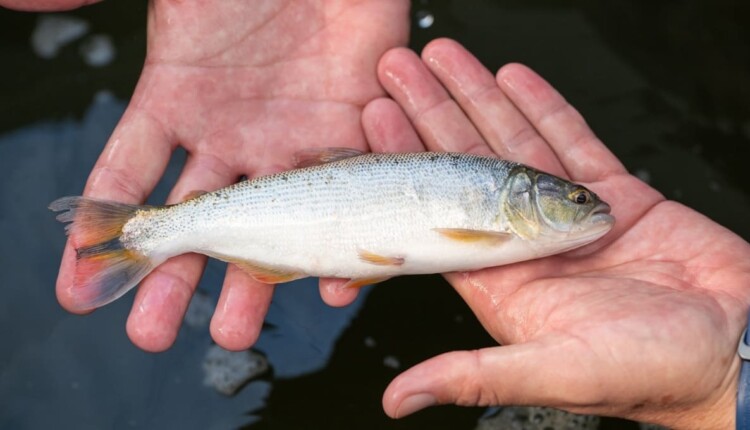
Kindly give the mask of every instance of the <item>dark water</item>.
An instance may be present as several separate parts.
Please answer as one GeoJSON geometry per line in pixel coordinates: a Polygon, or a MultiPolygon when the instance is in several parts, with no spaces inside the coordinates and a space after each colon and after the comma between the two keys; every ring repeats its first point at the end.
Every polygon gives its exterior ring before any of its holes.
{"type": "MultiPolygon", "coordinates": [[[[356,304],[343,310],[323,306],[311,282],[302,281],[279,288],[257,347],[269,358],[273,371],[229,399],[204,386],[201,363],[211,342],[206,326],[184,326],[174,347],[164,354],[147,354],[132,346],[123,329],[133,294],[87,317],[70,316],[56,304],[53,285],[64,240],[61,228],[45,208],[53,198],[81,192],[88,172],[121,113],[137,79],[145,45],[145,2],[108,2],[67,14],[85,19],[90,25],[87,35],[67,45],[52,59],[40,59],[28,43],[39,16],[0,10],[0,202],[0,428],[181,428],[185,429],[266,428],[474,428],[483,408],[439,407],[396,422],[385,418],[379,402],[384,387],[402,369],[441,352],[492,344],[463,303],[439,277],[400,278],[365,291],[356,304]],[[117,53],[112,64],[97,68],[85,65],[78,50],[93,33],[111,36],[117,53]]],[[[464,43],[492,70],[509,61],[525,62],[550,80],[585,116],[594,130],[632,170],[670,197],[693,207],[750,239],[750,183],[745,174],[750,145],[750,33],[744,21],[750,7],[742,0],[713,2],[583,1],[562,8],[557,1],[477,1],[414,1],[413,14],[435,18],[430,28],[413,27],[412,46],[418,49],[435,36],[451,36],[464,43]]],[[[210,264],[199,290],[215,301],[223,274],[223,265],[210,264]]],[[[152,200],[163,200],[185,157],[178,154],[152,200]]],[[[633,428],[624,422],[607,421],[602,428],[633,428]]]]}

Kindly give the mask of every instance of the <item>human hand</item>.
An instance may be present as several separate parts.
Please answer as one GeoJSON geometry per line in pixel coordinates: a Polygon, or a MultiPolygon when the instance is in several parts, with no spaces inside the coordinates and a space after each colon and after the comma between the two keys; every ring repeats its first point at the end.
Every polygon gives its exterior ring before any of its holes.
{"type": "Polygon", "coordinates": [[[100,0],[0,0],[0,6],[11,9],[30,11],[59,11],[77,8],[83,6],[99,2],[100,0]]]}
{"type": "MultiPolygon", "coordinates": [[[[143,202],[161,177],[173,151],[181,145],[188,153],[186,164],[168,199],[168,203],[179,202],[194,190],[213,190],[233,183],[244,174],[251,177],[291,168],[295,151],[313,146],[348,146],[362,149],[367,148],[360,121],[361,109],[369,101],[384,94],[375,74],[377,59],[388,49],[407,41],[409,3],[404,0],[373,0],[353,2],[280,2],[271,0],[249,3],[242,0],[215,2],[176,2],[156,0],[149,4],[147,54],[142,74],[129,105],[89,176],[84,195],[130,203],[143,202]]],[[[172,345],[191,297],[205,265],[205,257],[190,254],[176,257],[161,265],[140,284],[127,324],[128,335],[137,346],[149,351],[161,351],[172,345]]],[[[256,340],[272,296],[272,286],[256,282],[235,267],[230,265],[211,325],[213,339],[224,348],[235,350],[249,347],[256,340]]],[[[57,284],[58,299],[66,309],[78,311],[72,290],[75,261],[74,236],[65,248],[57,284]]],[[[329,304],[338,305],[350,302],[357,291],[326,287],[336,284],[332,281],[322,284],[321,293],[329,304]]]]}
{"type": "Polygon", "coordinates": [[[681,204],[669,200],[627,172],[613,154],[596,138],[581,116],[549,84],[523,65],[511,64],[500,69],[495,78],[477,60],[454,41],[438,40],[425,47],[421,59],[405,48],[388,51],[379,64],[379,79],[394,100],[380,99],[367,105],[362,120],[373,151],[455,151],[494,155],[518,161],[584,184],[610,203],[618,223],[602,240],[570,253],[476,272],[445,275],[501,346],[473,351],[449,352],[419,364],[397,377],[386,390],[383,401],[387,414],[398,418],[434,404],[485,405],[546,405],[581,413],[619,416],[684,428],[733,428],[739,362],[735,350],[746,320],[750,283],[750,246],[735,234],[681,204]]]}

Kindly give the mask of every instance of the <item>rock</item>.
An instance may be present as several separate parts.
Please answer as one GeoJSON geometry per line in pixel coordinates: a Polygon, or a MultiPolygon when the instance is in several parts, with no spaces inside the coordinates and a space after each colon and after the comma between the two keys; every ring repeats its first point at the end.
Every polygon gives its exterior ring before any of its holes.
{"type": "Polygon", "coordinates": [[[249,350],[235,352],[226,350],[216,345],[212,345],[208,350],[203,363],[204,375],[204,384],[213,388],[224,395],[231,396],[250,380],[266,372],[269,366],[265,357],[259,353],[249,350]]]}
{"type": "Polygon", "coordinates": [[[551,408],[537,407],[502,407],[498,413],[488,417],[481,418],[475,430],[546,430],[550,429],[561,430],[593,430],[598,428],[600,419],[596,416],[578,415],[551,408]]]}
{"type": "Polygon", "coordinates": [[[209,327],[211,317],[214,311],[216,305],[213,299],[208,295],[199,290],[194,295],[192,298],[184,318],[184,324],[190,327],[198,329],[205,329],[209,327]]]}
{"type": "Polygon", "coordinates": [[[89,25],[87,21],[76,17],[62,14],[44,14],[39,16],[35,27],[31,36],[31,45],[34,52],[40,57],[46,59],[54,58],[57,54],[60,48],[86,34],[89,29],[89,25]]]}
{"type": "Polygon", "coordinates": [[[115,59],[116,50],[113,42],[110,36],[102,34],[91,35],[91,36],[84,40],[80,47],[80,52],[86,64],[93,67],[102,67],[110,64],[115,59]]]}

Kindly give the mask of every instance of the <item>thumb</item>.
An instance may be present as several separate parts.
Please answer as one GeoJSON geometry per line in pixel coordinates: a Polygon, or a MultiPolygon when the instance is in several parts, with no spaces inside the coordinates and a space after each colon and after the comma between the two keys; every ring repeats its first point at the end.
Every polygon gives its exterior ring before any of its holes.
{"type": "Polygon", "coordinates": [[[595,393],[581,386],[586,366],[579,362],[562,362],[568,354],[563,353],[559,347],[547,343],[533,342],[522,344],[489,348],[471,351],[458,351],[440,355],[415,366],[398,376],[386,389],[383,399],[384,410],[391,418],[400,418],[427,407],[440,404],[455,404],[464,406],[515,405],[545,405],[562,407],[586,404],[595,393]]]}

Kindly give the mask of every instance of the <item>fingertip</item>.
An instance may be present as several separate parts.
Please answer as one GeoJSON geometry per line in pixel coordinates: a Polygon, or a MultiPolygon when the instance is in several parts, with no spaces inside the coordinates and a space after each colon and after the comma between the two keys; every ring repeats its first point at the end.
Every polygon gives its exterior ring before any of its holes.
{"type": "Polygon", "coordinates": [[[175,341],[204,263],[205,259],[201,256],[193,254],[188,254],[172,259],[160,266],[144,279],[137,291],[131,311],[126,324],[126,330],[132,342],[142,349],[151,352],[161,352],[172,346],[175,341]]]}
{"type": "Polygon", "coordinates": [[[255,343],[259,337],[263,322],[268,310],[274,289],[273,285],[257,282],[234,265],[230,265],[227,269],[227,273],[216,308],[210,324],[210,333],[215,342],[225,349],[232,351],[238,351],[247,349],[255,343]]]}
{"type": "Polygon", "coordinates": [[[536,100],[548,95],[539,93],[546,92],[553,90],[548,82],[530,68],[520,63],[509,63],[500,68],[496,75],[496,80],[499,86],[507,93],[511,93],[518,96],[533,96],[536,100]]]}
{"type": "Polygon", "coordinates": [[[175,342],[177,335],[177,331],[173,329],[162,326],[144,323],[143,319],[136,317],[131,313],[131,317],[128,318],[126,325],[126,332],[131,342],[139,348],[147,352],[156,353],[163,352],[169,349],[175,342]]]}
{"type": "Polygon", "coordinates": [[[138,203],[145,200],[162,176],[174,149],[175,141],[156,120],[138,110],[128,109],[108,140],[88,178],[84,192],[85,196],[101,198],[131,203],[138,203]]]}
{"type": "Polygon", "coordinates": [[[502,66],[498,71],[496,75],[499,80],[507,76],[511,76],[517,74],[527,74],[531,73],[536,74],[532,69],[525,65],[521,63],[515,62],[510,62],[502,66]]]}
{"type": "Polygon", "coordinates": [[[319,285],[321,297],[326,304],[333,307],[342,307],[350,305],[357,297],[360,291],[356,288],[347,288],[343,286],[349,281],[348,279],[334,278],[321,278],[319,281],[319,285]]]}
{"type": "Polygon", "coordinates": [[[506,64],[501,67],[496,74],[496,78],[498,83],[502,83],[506,79],[512,80],[514,77],[519,76],[531,77],[534,76],[539,77],[539,75],[530,68],[524,64],[515,62],[511,62],[506,64]]]}
{"type": "MultiPolygon", "coordinates": [[[[162,352],[170,348],[175,342],[183,316],[186,310],[189,297],[184,297],[181,293],[177,293],[178,297],[174,297],[177,292],[166,285],[159,285],[157,289],[139,290],[126,324],[126,332],[133,343],[140,348],[149,352],[162,352]]],[[[151,282],[159,282],[155,280],[151,282]]]]}
{"type": "Polygon", "coordinates": [[[412,414],[418,411],[438,404],[437,399],[432,395],[428,393],[417,393],[405,398],[400,402],[391,416],[393,418],[401,418],[412,414]]]}
{"type": "Polygon", "coordinates": [[[91,313],[94,309],[83,309],[76,300],[76,293],[72,290],[74,283],[76,257],[75,256],[75,250],[69,239],[64,248],[55,289],[56,297],[59,303],[66,311],[81,315],[91,313]]]}
{"type": "Polygon", "coordinates": [[[381,57],[378,63],[378,74],[385,73],[393,66],[399,66],[403,64],[404,60],[412,60],[417,57],[413,51],[404,47],[397,47],[387,50],[381,57]]]}
{"type": "MultiPolygon", "coordinates": [[[[502,355],[499,347],[470,351],[456,351],[445,353],[427,360],[409,369],[393,380],[384,393],[383,402],[384,409],[389,416],[396,418],[405,416],[430,406],[440,404],[455,404],[465,406],[479,406],[498,405],[504,400],[497,396],[498,380],[488,375],[500,375],[503,370],[500,366],[502,361],[498,359],[498,354],[502,355]]],[[[504,374],[504,383],[511,378],[504,374]]]]}
{"type": "Polygon", "coordinates": [[[377,72],[379,81],[390,95],[403,106],[412,99],[411,92],[418,90],[423,93],[425,87],[424,78],[428,72],[418,55],[412,50],[405,48],[395,48],[388,51],[383,55],[378,63],[377,72]]]}
{"type": "Polygon", "coordinates": [[[445,37],[441,37],[433,40],[427,43],[422,50],[421,55],[423,60],[427,61],[435,55],[437,54],[441,54],[446,51],[450,51],[458,49],[465,50],[465,48],[460,43],[453,39],[445,37]]]}
{"type": "Polygon", "coordinates": [[[260,329],[262,325],[262,321],[258,324],[250,322],[243,318],[239,319],[223,314],[215,313],[211,320],[210,327],[210,333],[212,338],[216,344],[229,351],[239,351],[246,350],[256,343],[260,334],[260,329]]]}
{"type": "Polygon", "coordinates": [[[423,48],[420,57],[424,63],[432,73],[450,93],[452,97],[458,101],[466,97],[464,83],[474,86],[481,83],[486,79],[477,79],[476,69],[489,74],[481,63],[459,43],[451,39],[444,38],[432,41],[423,48]]]}
{"type": "Polygon", "coordinates": [[[508,97],[513,102],[550,146],[557,156],[561,165],[572,180],[582,182],[596,182],[613,175],[626,173],[626,169],[608,148],[597,138],[580,113],[548,82],[533,70],[521,64],[508,64],[499,70],[496,76],[497,83],[508,97]]]}
{"type": "Polygon", "coordinates": [[[229,351],[242,351],[248,349],[257,342],[259,335],[259,330],[252,330],[247,327],[238,327],[237,324],[229,323],[221,319],[212,318],[210,328],[211,337],[216,343],[216,344],[229,351]]]}
{"type": "Polygon", "coordinates": [[[81,7],[96,3],[102,0],[74,0],[40,1],[30,2],[26,0],[9,0],[3,3],[3,7],[20,11],[35,12],[57,12],[75,9],[81,7]]]}
{"type": "Polygon", "coordinates": [[[439,374],[424,371],[433,366],[434,358],[417,365],[407,370],[396,377],[389,385],[384,392],[382,401],[383,409],[388,416],[396,419],[404,417],[425,408],[438,404],[437,397],[430,390],[431,379],[439,374]]]}
{"type": "Polygon", "coordinates": [[[424,147],[406,115],[396,102],[388,98],[379,98],[367,104],[362,113],[362,124],[368,144],[373,152],[417,152],[424,151],[424,147]]]}

